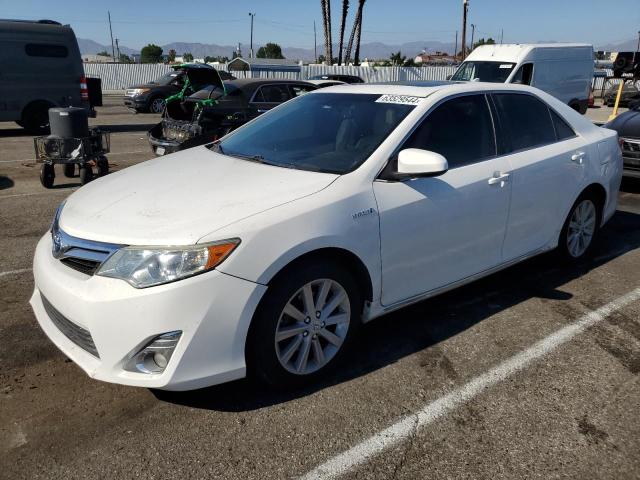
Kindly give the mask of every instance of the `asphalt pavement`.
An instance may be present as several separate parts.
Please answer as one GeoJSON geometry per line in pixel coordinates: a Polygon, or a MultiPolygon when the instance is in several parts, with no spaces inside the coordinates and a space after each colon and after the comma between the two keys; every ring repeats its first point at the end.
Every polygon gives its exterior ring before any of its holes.
{"type": "MultiPolygon", "coordinates": [[[[57,204],[78,187],[78,179],[57,175],[55,189],[45,190],[39,182],[31,137],[12,124],[0,124],[0,479],[59,478],[145,478],[287,479],[292,478],[399,479],[445,478],[494,479],[538,478],[631,479],[640,477],[640,182],[624,181],[616,214],[603,230],[592,259],[579,266],[565,267],[551,254],[540,256],[457,290],[404,309],[367,324],[343,368],[322,384],[290,392],[272,392],[246,380],[192,392],[170,393],[108,384],[92,380],[53,346],[40,329],[27,303],[34,287],[30,267],[36,241],[47,231],[57,204]]],[[[159,119],[159,115],[127,113],[116,98],[108,98],[93,122],[112,132],[111,170],[118,170],[153,157],[144,133],[159,119]]]]}

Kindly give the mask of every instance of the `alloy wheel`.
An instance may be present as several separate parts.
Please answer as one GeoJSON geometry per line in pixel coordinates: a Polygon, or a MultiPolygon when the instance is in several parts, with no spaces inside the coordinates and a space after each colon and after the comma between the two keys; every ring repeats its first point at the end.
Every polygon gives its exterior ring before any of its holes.
{"type": "Polygon", "coordinates": [[[165,104],[165,100],[161,98],[157,98],[152,101],[151,106],[151,111],[154,113],[160,113],[164,110],[165,104]]]}
{"type": "Polygon", "coordinates": [[[339,351],[347,335],[351,318],[351,307],[348,295],[344,287],[334,280],[325,278],[308,282],[291,297],[280,314],[275,333],[275,347],[279,362],[289,372],[300,375],[307,375],[320,369],[330,362],[339,351]]]}
{"type": "Polygon", "coordinates": [[[572,257],[577,258],[583,255],[589,247],[593,239],[596,227],[597,211],[593,202],[589,199],[585,199],[578,204],[574,210],[569,222],[567,237],[567,250],[572,257]]]}

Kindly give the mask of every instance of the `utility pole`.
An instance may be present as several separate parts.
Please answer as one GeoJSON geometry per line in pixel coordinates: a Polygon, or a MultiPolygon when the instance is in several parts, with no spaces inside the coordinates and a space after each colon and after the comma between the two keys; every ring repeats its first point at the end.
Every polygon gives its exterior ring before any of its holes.
{"type": "Polygon", "coordinates": [[[455,46],[453,54],[454,59],[455,59],[457,55],[458,43],[458,32],[456,29],[455,42],[455,46]]]}
{"type": "Polygon", "coordinates": [[[254,58],[253,49],[253,25],[254,21],[255,13],[249,13],[249,15],[251,18],[251,25],[250,44],[250,58],[254,58]]]}
{"type": "Polygon", "coordinates": [[[119,40],[117,37],[115,40],[116,49],[117,53],[117,58],[119,62],[121,57],[121,56],[119,48],[119,40]]]}
{"type": "Polygon", "coordinates": [[[467,24],[468,4],[468,0],[463,0],[463,16],[462,35],[462,39],[461,61],[466,57],[466,30],[467,24]]]}
{"type": "Polygon", "coordinates": [[[475,29],[476,25],[475,24],[471,24],[472,30],[471,41],[470,52],[470,54],[472,50],[473,52],[474,46],[474,37],[475,29]]]}
{"type": "Polygon", "coordinates": [[[314,19],[314,25],[313,23],[314,29],[314,61],[317,65],[318,62],[317,49],[316,28],[316,23],[314,19]]]}
{"type": "Polygon", "coordinates": [[[112,31],[111,19],[110,15],[110,11],[108,11],[108,17],[110,33],[112,50],[112,57],[114,63],[115,61],[115,54],[114,41],[112,31]]]}
{"type": "Polygon", "coordinates": [[[502,29],[501,28],[500,44],[503,44],[503,34],[504,30],[502,29]]]}

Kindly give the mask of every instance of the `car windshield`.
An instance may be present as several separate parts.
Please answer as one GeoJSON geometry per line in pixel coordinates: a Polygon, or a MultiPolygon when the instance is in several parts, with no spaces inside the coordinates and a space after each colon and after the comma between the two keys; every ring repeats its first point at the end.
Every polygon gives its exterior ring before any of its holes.
{"type": "Polygon", "coordinates": [[[395,95],[327,93],[312,93],[294,99],[267,113],[231,134],[214,147],[227,155],[289,168],[342,174],[352,171],[362,164],[407,115],[421,98],[395,95]]]}
{"type": "Polygon", "coordinates": [[[152,82],[149,82],[153,84],[164,85],[169,85],[169,84],[180,76],[180,72],[170,72],[158,78],[152,82]]]}
{"type": "Polygon", "coordinates": [[[499,83],[504,83],[514,68],[515,63],[490,61],[468,61],[463,63],[451,78],[452,81],[477,81],[499,83]]]}

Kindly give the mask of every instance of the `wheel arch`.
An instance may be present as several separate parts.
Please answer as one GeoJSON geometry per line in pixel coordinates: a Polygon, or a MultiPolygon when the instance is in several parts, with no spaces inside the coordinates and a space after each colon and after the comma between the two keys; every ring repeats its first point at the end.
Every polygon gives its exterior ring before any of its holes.
{"type": "Polygon", "coordinates": [[[38,106],[45,106],[49,108],[53,108],[58,105],[50,100],[42,99],[35,99],[37,100],[32,100],[25,104],[21,112],[20,119],[23,123],[25,120],[25,114],[32,108],[38,106]]]}
{"type": "Polygon", "coordinates": [[[285,274],[290,269],[303,262],[312,261],[332,261],[344,266],[352,273],[365,300],[371,302],[373,299],[373,282],[368,268],[359,256],[347,249],[340,247],[322,247],[303,253],[292,259],[270,277],[265,284],[270,285],[285,274]]]}
{"type": "Polygon", "coordinates": [[[608,197],[607,192],[605,188],[602,184],[594,182],[587,186],[583,189],[578,197],[579,198],[586,195],[593,197],[596,201],[600,216],[599,221],[599,227],[602,226],[602,218],[607,201],[608,197]]]}

